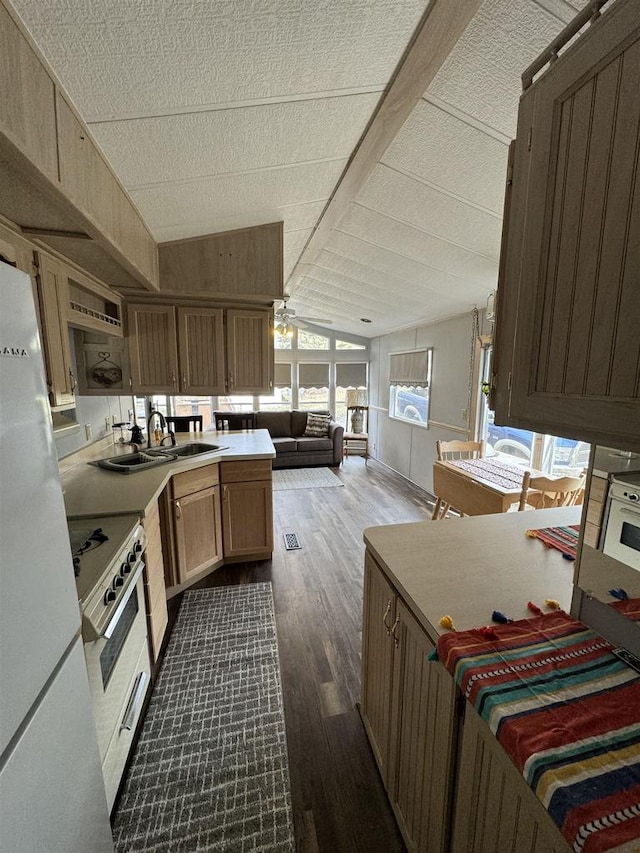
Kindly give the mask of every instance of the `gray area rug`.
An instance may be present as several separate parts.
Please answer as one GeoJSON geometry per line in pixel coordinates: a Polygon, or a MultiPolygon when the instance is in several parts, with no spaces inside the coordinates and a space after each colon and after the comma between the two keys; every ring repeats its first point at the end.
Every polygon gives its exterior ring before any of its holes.
{"type": "Polygon", "coordinates": [[[270,582],[186,591],[113,823],[116,853],[254,853],[294,853],[290,788],[273,598],[270,582]]]}
{"type": "Polygon", "coordinates": [[[272,486],[274,491],[291,489],[314,488],[327,488],[344,486],[336,474],[328,467],[319,467],[315,468],[277,469],[272,472],[273,479],[272,486]]]}

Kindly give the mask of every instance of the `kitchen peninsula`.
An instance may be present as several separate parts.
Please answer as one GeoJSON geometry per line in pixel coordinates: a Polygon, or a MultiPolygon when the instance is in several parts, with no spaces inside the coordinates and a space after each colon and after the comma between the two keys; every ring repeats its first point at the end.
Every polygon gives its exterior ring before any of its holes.
{"type": "Polygon", "coordinates": [[[458,631],[492,625],[494,609],[515,620],[533,617],[526,604],[531,601],[546,612],[545,599],[554,599],[568,612],[571,601],[574,563],[525,533],[530,529],[579,524],[581,506],[408,524],[389,525],[366,529],[364,536],[366,547],[363,629],[362,716],[395,815],[409,849],[462,853],[491,849],[543,850],[547,853],[563,853],[569,849],[560,833],[500,746],[457,690],[453,679],[439,661],[429,660],[440,635],[448,632],[439,622],[447,614],[458,631]],[[482,836],[500,832],[499,843],[483,845],[482,836]]]}

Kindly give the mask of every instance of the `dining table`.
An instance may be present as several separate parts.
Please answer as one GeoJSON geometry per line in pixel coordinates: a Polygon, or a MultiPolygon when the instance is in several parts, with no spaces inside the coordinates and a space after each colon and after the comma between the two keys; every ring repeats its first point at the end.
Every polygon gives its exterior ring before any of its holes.
{"type": "MultiPolygon", "coordinates": [[[[434,520],[442,517],[441,513],[443,505],[448,505],[464,515],[472,516],[507,512],[514,504],[519,502],[525,469],[496,457],[487,457],[478,459],[443,460],[435,462],[433,468],[433,480],[434,490],[437,500],[432,517],[434,520]]],[[[540,472],[531,471],[533,476],[538,476],[540,472]]]]}

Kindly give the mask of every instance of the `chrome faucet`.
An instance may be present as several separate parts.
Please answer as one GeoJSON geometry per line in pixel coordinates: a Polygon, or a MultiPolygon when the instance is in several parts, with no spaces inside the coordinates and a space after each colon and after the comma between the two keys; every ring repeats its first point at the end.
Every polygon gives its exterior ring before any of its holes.
{"type": "Polygon", "coordinates": [[[165,443],[166,438],[170,438],[172,447],[176,445],[175,433],[172,430],[168,429],[166,420],[163,414],[159,410],[151,409],[147,422],[147,448],[151,447],[151,423],[154,416],[158,416],[160,421],[160,428],[166,433],[162,438],[160,442],[160,447],[165,443]]]}

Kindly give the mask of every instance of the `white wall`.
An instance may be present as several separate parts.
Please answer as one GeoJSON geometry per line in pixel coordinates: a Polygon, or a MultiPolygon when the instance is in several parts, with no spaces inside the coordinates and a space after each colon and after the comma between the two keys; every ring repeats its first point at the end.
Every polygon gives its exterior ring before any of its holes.
{"type": "Polygon", "coordinates": [[[432,469],[436,454],[435,445],[437,440],[468,439],[466,409],[467,409],[472,327],[472,316],[471,312],[441,322],[421,326],[372,339],[370,359],[370,397],[369,428],[371,455],[429,492],[433,492],[432,469]],[[389,353],[426,347],[433,347],[432,381],[430,396],[429,427],[415,425],[389,417],[389,353]]]}

